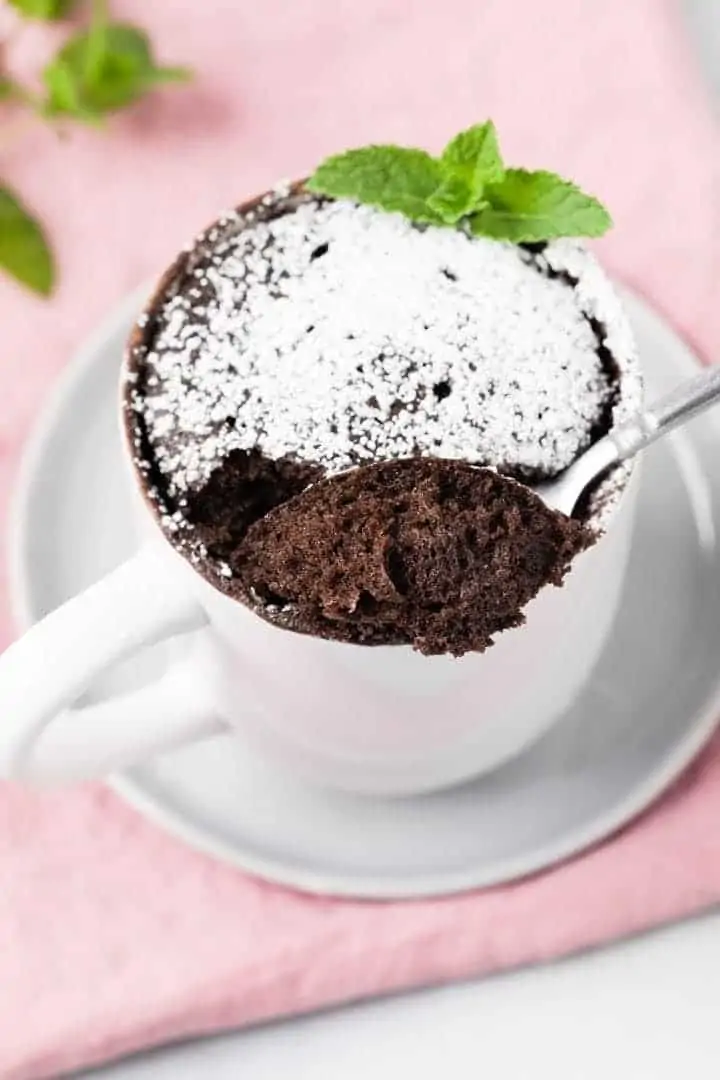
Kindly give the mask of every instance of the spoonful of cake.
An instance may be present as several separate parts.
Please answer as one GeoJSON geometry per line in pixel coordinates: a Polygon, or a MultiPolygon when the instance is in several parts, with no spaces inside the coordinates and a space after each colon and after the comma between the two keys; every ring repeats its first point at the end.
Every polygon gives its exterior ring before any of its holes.
{"type": "Polygon", "coordinates": [[[491,470],[465,462],[416,457],[363,466],[317,482],[252,524],[234,550],[225,553],[236,581],[253,597],[272,606],[275,619],[332,638],[377,643],[406,643],[426,654],[484,652],[498,632],[523,624],[525,606],[546,584],[560,585],[574,558],[598,539],[590,527],[571,516],[585,490],[608,469],[720,399],[720,367],[689,380],[591,447],[557,479],[532,488],[491,470]]]}
{"type": "Polygon", "coordinates": [[[535,485],[534,489],[548,507],[571,517],[585,490],[611,467],[632,456],[720,400],[720,366],[716,366],[686,381],[630,420],[616,427],[584,453],[560,475],[552,480],[535,485]]]}

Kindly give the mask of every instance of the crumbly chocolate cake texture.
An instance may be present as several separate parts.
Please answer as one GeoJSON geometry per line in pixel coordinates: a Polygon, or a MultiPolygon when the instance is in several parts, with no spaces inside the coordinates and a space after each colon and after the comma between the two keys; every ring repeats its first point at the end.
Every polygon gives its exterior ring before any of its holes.
{"type": "Polygon", "coordinates": [[[520,246],[433,227],[418,227],[400,216],[343,201],[323,200],[295,188],[274,192],[222,218],[185,251],[166,275],[132,335],[127,373],[127,423],[137,466],[166,535],[213,583],[271,620],[296,630],[370,644],[410,642],[422,651],[459,653],[485,648],[494,632],[519,623],[521,606],[546,582],[558,583],[571,558],[602,525],[626,479],[621,469],[608,479],[589,506],[587,528],[562,530],[521,484],[557,475],[596,439],[639,407],[642,394],[632,333],[613,289],[591,254],[575,240],[520,246]],[[514,593],[505,573],[493,603],[479,576],[512,564],[508,546],[513,541],[516,569],[528,556],[517,521],[557,541],[556,561],[541,560],[547,574],[521,575],[514,593]],[[432,592],[431,552],[446,568],[465,563],[483,612],[449,588],[447,601],[432,592]],[[410,590],[377,594],[379,554],[397,533],[410,590]],[[483,521],[482,494],[494,505],[493,551],[505,553],[482,564],[491,548],[466,543],[469,516],[483,521]],[[456,498],[437,501],[454,470],[456,498]],[[347,591],[329,581],[341,568],[347,591]],[[362,550],[369,560],[363,586],[362,550]],[[429,508],[420,527],[420,501],[429,508]]]}
{"type": "Polygon", "coordinates": [[[490,470],[454,461],[414,458],[369,465],[317,483],[250,526],[238,549],[229,554],[246,587],[281,616],[320,636],[370,643],[389,640],[411,644],[426,655],[486,650],[497,632],[523,624],[525,605],[548,583],[560,585],[572,558],[591,543],[594,535],[585,525],[549,509],[528,487],[490,470]]]}

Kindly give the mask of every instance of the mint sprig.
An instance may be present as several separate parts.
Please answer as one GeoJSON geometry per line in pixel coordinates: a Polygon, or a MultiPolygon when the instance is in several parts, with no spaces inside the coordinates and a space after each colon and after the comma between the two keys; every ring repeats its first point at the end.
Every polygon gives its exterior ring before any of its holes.
{"type": "Polygon", "coordinates": [[[107,115],[129,106],[155,87],[164,83],[186,81],[190,76],[188,68],[156,66],[148,37],[142,30],[130,25],[118,23],[99,23],[73,36],[44,70],[43,78],[47,91],[45,114],[49,117],[67,116],[85,123],[97,124],[107,115]]]}
{"type": "MultiPolygon", "coordinates": [[[[43,70],[44,95],[38,95],[11,79],[4,70],[0,70],[0,115],[11,115],[22,107],[44,120],[63,125],[69,121],[98,125],[109,115],[129,106],[161,84],[185,81],[191,76],[188,68],[163,66],[156,63],[149,37],[140,27],[110,20],[107,0],[92,0],[90,19],[70,36],[43,70]]],[[[0,181],[0,268],[25,286],[45,297],[51,292],[55,276],[54,263],[47,239],[38,221],[16,195],[0,181]]],[[[75,0],[9,0],[13,7],[28,18],[52,21],[62,19],[80,6],[75,0]]]]}
{"type": "Polygon", "coordinates": [[[305,184],[309,191],[337,198],[347,198],[388,211],[397,211],[416,222],[458,228],[475,235],[516,242],[535,242],[570,236],[600,237],[613,224],[607,209],[595,198],[555,173],[504,167],[494,125],[489,120],[461,132],[450,141],[438,159],[423,151],[388,145],[363,147],[326,159],[305,184]]]}

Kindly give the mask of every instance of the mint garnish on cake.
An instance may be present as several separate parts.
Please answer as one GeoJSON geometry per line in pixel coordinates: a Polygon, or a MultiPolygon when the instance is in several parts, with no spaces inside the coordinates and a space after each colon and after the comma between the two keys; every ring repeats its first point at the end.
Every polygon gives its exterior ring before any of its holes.
{"type": "Polygon", "coordinates": [[[437,158],[422,150],[390,145],[372,145],[331,156],[318,167],[305,185],[309,191],[335,198],[345,198],[383,210],[401,213],[411,220],[422,223],[463,229],[471,234],[521,243],[545,241],[561,237],[599,237],[613,225],[607,209],[593,196],[586,193],[571,182],[551,172],[504,167],[493,122],[489,121],[469,128],[453,138],[437,158]]]}

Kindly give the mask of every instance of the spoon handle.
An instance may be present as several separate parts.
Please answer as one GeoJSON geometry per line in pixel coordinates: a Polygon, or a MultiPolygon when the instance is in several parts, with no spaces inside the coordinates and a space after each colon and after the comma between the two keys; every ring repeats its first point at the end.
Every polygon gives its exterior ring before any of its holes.
{"type": "Polygon", "coordinates": [[[631,420],[609,433],[617,454],[617,460],[623,460],[720,400],[720,365],[717,365],[682,383],[631,420]]]}

